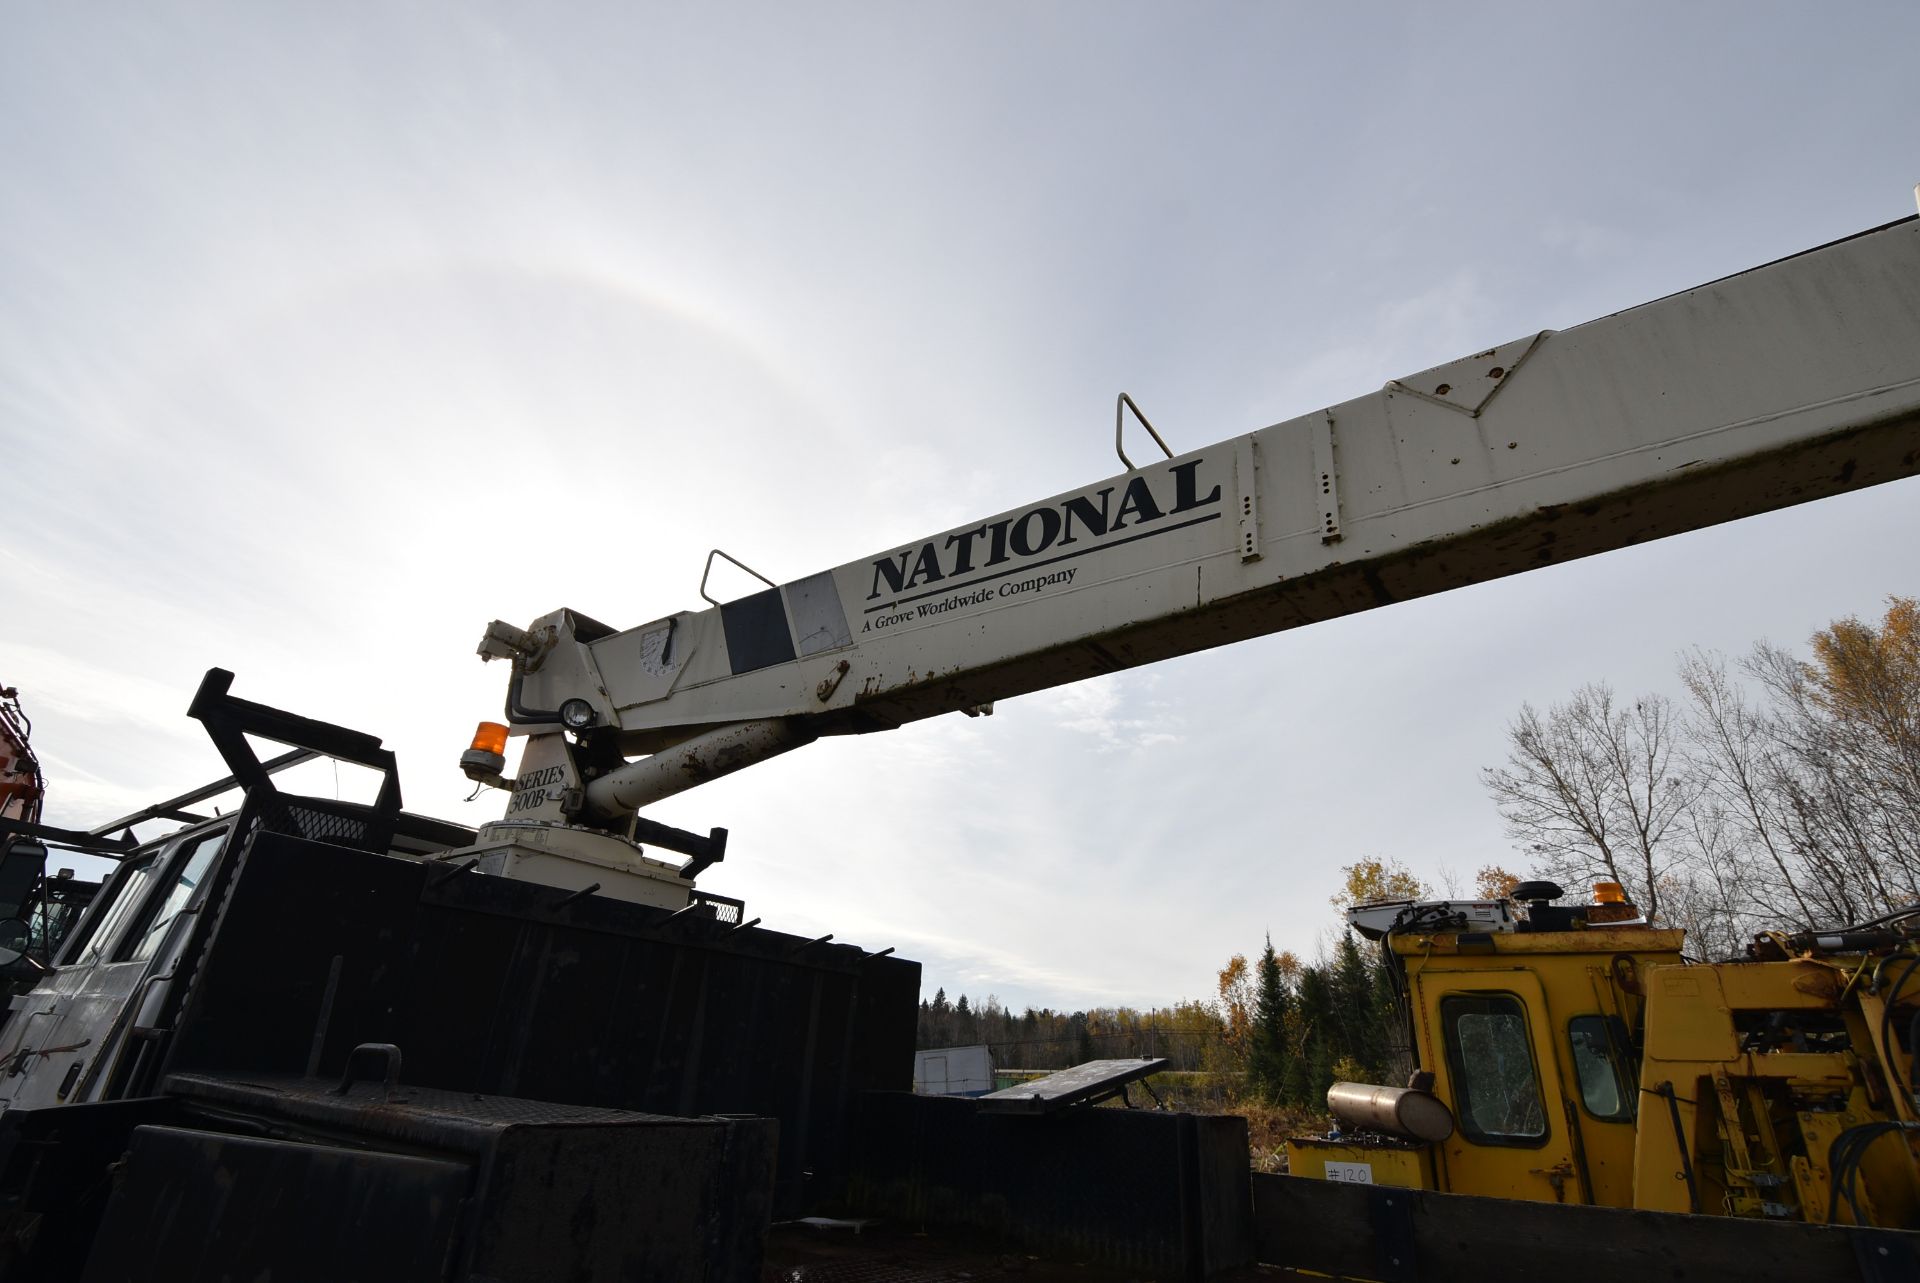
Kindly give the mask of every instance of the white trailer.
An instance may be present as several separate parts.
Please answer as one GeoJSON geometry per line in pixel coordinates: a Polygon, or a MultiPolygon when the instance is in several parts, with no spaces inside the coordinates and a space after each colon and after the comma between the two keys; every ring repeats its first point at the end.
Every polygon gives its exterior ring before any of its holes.
{"type": "Polygon", "coordinates": [[[984,1045],[919,1050],[915,1054],[913,1089],[916,1094],[976,1097],[992,1092],[995,1088],[994,1066],[989,1047],[984,1045]]]}

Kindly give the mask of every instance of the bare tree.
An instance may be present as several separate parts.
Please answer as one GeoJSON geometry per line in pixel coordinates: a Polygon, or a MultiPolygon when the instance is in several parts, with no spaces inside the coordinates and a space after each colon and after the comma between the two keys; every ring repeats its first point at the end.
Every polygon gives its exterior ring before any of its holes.
{"type": "Polygon", "coordinates": [[[1620,882],[1652,918],[1660,913],[1662,893],[1685,861],[1685,847],[1674,827],[1696,792],[1683,759],[1676,759],[1677,717],[1671,700],[1649,695],[1621,708],[1607,683],[1581,687],[1568,702],[1552,706],[1544,716],[1529,704],[1509,726],[1508,765],[1483,771],[1484,782],[1507,824],[1507,833],[1530,854],[1538,871],[1564,881],[1602,879],[1620,882]]]}
{"type": "MultiPolygon", "coordinates": [[[[1779,783],[1791,771],[1781,755],[1779,739],[1768,717],[1748,704],[1720,656],[1696,650],[1682,656],[1679,672],[1690,699],[1685,735],[1689,769],[1699,789],[1689,827],[1696,851],[1729,879],[1727,915],[1748,929],[1790,920],[1807,924],[1822,916],[1796,868],[1800,863],[1790,835],[1792,819],[1779,783]]],[[[1836,905],[1822,904],[1820,910],[1834,910],[1836,905]]]]}
{"type": "Polygon", "coordinates": [[[1877,624],[1844,618],[1812,637],[1812,660],[1763,642],[1733,672],[1722,657],[1696,651],[1681,658],[1684,708],[1653,695],[1622,707],[1606,684],[1588,685],[1543,715],[1528,704],[1510,726],[1507,765],[1483,772],[1487,789],[1538,872],[1567,881],[1596,875],[1621,882],[1650,915],[1687,928],[1704,952],[1731,951],[1763,927],[1845,925],[1920,901],[1920,601],[1895,597],[1877,624]]]}
{"type": "Polygon", "coordinates": [[[1661,912],[1666,924],[1684,928],[1694,956],[1713,958],[1737,956],[1759,927],[1777,921],[1756,910],[1749,889],[1749,864],[1737,819],[1709,795],[1699,794],[1678,820],[1679,838],[1686,848],[1685,866],[1672,869],[1661,879],[1661,912]]]}

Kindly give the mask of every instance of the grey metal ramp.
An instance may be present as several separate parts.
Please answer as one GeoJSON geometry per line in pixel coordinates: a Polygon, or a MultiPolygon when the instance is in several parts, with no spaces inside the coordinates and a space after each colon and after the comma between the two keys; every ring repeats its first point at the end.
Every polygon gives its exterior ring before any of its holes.
{"type": "Polygon", "coordinates": [[[1164,1058],[1129,1058],[1090,1061],[1037,1079],[979,1097],[979,1107],[984,1112],[1019,1114],[1048,1114],[1078,1105],[1091,1105],[1120,1093],[1128,1083],[1142,1079],[1165,1068],[1169,1062],[1164,1058]]]}

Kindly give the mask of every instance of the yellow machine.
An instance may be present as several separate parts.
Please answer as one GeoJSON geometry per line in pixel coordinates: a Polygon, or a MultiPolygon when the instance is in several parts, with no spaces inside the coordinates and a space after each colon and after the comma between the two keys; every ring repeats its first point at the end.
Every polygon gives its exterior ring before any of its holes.
{"type": "Polygon", "coordinates": [[[1915,1057],[1920,1025],[1920,906],[1844,930],[1761,936],[1745,960],[1691,965],[1682,957],[1683,933],[1646,926],[1613,884],[1600,884],[1593,906],[1555,906],[1559,887],[1529,882],[1509,901],[1402,902],[1357,907],[1349,917],[1363,933],[1383,940],[1399,975],[1419,1073],[1407,1089],[1337,1084],[1328,1102],[1342,1130],[1329,1137],[1289,1141],[1290,1170],[1301,1175],[1517,1199],[1904,1228],[1920,1227],[1920,1084],[1915,1057]]]}

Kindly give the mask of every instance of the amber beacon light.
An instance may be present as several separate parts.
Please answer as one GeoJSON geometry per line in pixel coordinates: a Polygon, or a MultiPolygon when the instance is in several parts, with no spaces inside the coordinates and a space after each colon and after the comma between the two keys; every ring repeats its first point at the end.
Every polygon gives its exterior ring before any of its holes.
{"type": "Polygon", "coordinates": [[[490,777],[496,778],[504,771],[505,762],[504,755],[508,737],[508,728],[502,724],[486,721],[478,723],[470,747],[461,756],[461,768],[468,778],[480,782],[491,782],[490,777]]]}

